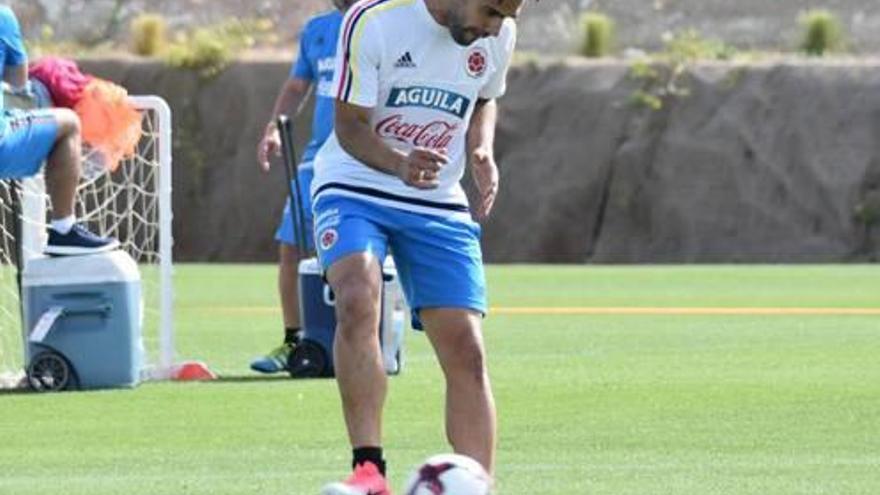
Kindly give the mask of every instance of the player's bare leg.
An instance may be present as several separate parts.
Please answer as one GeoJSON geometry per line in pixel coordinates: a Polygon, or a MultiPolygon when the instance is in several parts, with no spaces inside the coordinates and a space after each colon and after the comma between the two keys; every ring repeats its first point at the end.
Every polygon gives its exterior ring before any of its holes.
{"type": "Polygon", "coordinates": [[[52,112],[58,126],[58,136],[54,147],[48,158],[45,171],[46,189],[52,201],[52,219],[66,218],[74,214],[74,202],[80,175],[80,162],[82,154],[80,132],[80,120],[74,112],[68,109],[53,109],[52,112]]]}
{"type": "Polygon", "coordinates": [[[381,416],[387,389],[387,378],[384,371],[378,334],[380,313],[381,273],[378,261],[369,253],[357,253],[341,259],[331,266],[327,274],[327,279],[335,294],[337,325],[334,346],[334,365],[350,440],[353,447],[381,446],[381,416]]]}
{"type": "Polygon", "coordinates": [[[336,377],[340,392],[346,425],[353,450],[354,472],[343,482],[332,483],[324,487],[321,495],[391,495],[384,474],[384,461],[381,448],[381,419],[387,388],[387,380],[383,366],[378,335],[378,328],[380,316],[381,270],[378,262],[371,254],[358,253],[343,258],[333,264],[328,271],[327,279],[335,294],[337,326],[334,344],[334,361],[336,377]]]}
{"type": "Polygon", "coordinates": [[[60,108],[40,111],[50,113],[57,125],[57,134],[44,171],[47,192],[51,199],[52,209],[50,227],[48,231],[48,240],[44,252],[51,255],[68,255],[91,254],[115,249],[120,245],[116,239],[96,235],[81,225],[75,224],[75,208],[76,190],[81,174],[81,129],[79,117],[72,110],[60,108]]]}
{"type": "Polygon", "coordinates": [[[481,317],[472,311],[463,309],[429,308],[421,310],[419,316],[438,357],[446,379],[446,426],[447,436],[456,453],[467,455],[478,460],[491,475],[494,467],[496,429],[496,411],[485,359],[485,352],[481,330],[481,317]]]}

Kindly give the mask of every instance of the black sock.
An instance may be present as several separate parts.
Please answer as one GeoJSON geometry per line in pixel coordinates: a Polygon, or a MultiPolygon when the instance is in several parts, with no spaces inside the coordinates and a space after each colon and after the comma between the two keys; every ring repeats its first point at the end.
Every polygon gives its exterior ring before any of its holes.
{"type": "Polygon", "coordinates": [[[367,461],[371,462],[376,465],[382,475],[384,476],[386,471],[386,464],[383,458],[383,452],[381,447],[361,447],[353,449],[353,459],[352,466],[353,468],[360,464],[362,464],[367,461]]]}
{"type": "Polygon", "coordinates": [[[296,327],[286,327],[285,330],[284,344],[298,344],[300,340],[301,336],[301,329],[296,327]]]}

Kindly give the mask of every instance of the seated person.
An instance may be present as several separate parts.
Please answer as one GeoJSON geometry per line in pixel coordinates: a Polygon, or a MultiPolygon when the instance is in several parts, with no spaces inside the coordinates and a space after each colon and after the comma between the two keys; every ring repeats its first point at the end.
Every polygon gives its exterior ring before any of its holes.
{"type": "MultiPolygon", "coordinates": [[[[35,175],[46,160],[45,177],[46,188],[52,204],[52,210],[46,254],[55,255],[88,254],[116,249],[120,243],[114,239],[97,236],[75,222],[75,209],[76,188],[80,178],[81,152],[80,122],[78,117],[72,110],[59,108],[28,111],[4,109],[2,92],[0,92],[0,179],[19,179],[35,175]]],[[[27,59],[18,22],[12,10],[6,6],[0,6],[0,78],[14,88],[20,89],[26,87],[28,70],[27,59]]]]}

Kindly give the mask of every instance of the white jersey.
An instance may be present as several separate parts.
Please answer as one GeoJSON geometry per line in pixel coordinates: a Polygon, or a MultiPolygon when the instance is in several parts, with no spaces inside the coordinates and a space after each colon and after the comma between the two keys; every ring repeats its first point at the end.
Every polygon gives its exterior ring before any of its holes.
{"type": "Polygon", "coordinates": [[[445,216],[469,214],[467,198],[460,184],[466,165],[466,135],[471,116],[478,99],[494,99],[504,94],[506,75],[515,42],[515,25],[511,19],[506,21],[498,37],[483,38],[466,47],[455,43],[447,28],[437,23],[429,12],[423,0],[363,0],[351,7],[344,18],[338,44],[334,85],[337,100],[372,109],[371,124],[375,132],[388,145],[406,153],[416,146],[445,152],[450,160],[439,172],[439,188],[422,190],[409,186],[397,177],[371,168],[350,155],[340,146],[335,130],[316,155],[312,195],[315,201],[325,194],[350,196],[412,211],[445,216]]]}

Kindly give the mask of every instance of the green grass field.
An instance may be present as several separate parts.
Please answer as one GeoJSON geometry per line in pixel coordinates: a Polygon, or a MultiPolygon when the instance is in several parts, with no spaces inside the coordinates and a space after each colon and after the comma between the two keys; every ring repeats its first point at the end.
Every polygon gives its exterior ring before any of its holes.
{"type": "MultiPolygon", "coordinates": [[[[498,494],[880,494],[880,266],[863,266],[493,267],[489,270],[491,305],[499,309],[485,324],[492,377],[500,415],[498,494]],[[624,308],[656,308],[632,315],[624,308]],[[557,315],[548,307],[569,308],[557,315]]],[[[345,475],[349,454],[334,381],[261,380],[247,371],[247,362],[280,339],[273,266],[183,265],[176,271],[177,345],[182,357],[204,359],[227,378],[216,382],[196,384],[150,383],[133,390],[47,395],[0,394],[0,495],[47,495],[316,494],[323,483],[345,475]]],[[[386,446],[393,485],[400,488],[409,469],[427,455],[448,450],[442,428],[442,378],[423,335],[408,333],[405,373],[392,379],[386,414],[386,446]]]]}

